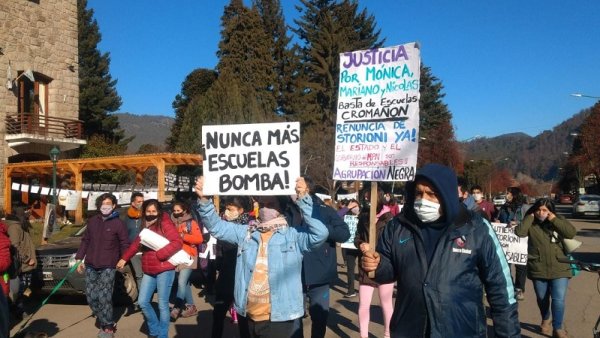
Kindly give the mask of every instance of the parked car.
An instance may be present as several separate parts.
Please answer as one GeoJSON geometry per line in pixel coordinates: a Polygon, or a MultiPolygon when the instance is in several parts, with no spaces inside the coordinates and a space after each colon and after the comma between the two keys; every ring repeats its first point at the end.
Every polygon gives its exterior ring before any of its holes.
{"type": "MultiPolygon", "coordinates": [[[[62,240],[41,246],[36,249],[36,254],[38,262],[38,267],[33,271],[32,278],[32,287],[33,291],[39,294],[48,294],[67,275],[69,270],[76,264],[75,256],[81,242],[81,239],[87,227],[83,227],[70,236],[62,240]]],[[[115,281],[113,296],[113,302],[116,304],[124,305],[136,300],[138,296],[138,287],[132,265],[128,264],[121,272],[117,271],[115,281]]],[[[85,274],[79,274],[74,270],[66,279],[62,286],[55,292],[58,294],[85,294],[85,274]]]]}
{"type": "Polygon", "coordinates": [[[588,216],[600,216],[600,195],[594,195],[588,194],[590,195],[581,195],[577,198],[573,204],[573,208],[572,213],[573,217],[588,216]]]}
{"type": "Polygon", "coordinates": [[[493,198],[493,204],[496,206],[500,206],[505,204],[506,202],[506,195],[498,195],[493,198]]]}
{"type": "Polygon", "coordinates": [[[573,196],[570,194],[561,194],[559,197],[558,203],[561,204],[572,204],[573,202],[573,196]]]}

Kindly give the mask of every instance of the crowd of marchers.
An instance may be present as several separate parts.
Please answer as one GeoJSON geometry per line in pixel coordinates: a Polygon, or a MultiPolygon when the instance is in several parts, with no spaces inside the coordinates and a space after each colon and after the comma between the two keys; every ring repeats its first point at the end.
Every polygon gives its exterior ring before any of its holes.
{"type": "MultiPolygon", "coordinates": [[[[553,200],[543,198],[528,206],[518,188],[507,188],[507,202],[498,208],[484,198],[481,186],[466,187],[449,167],[430,163],[417,171],[414,181],[407,182],[401,202],[390,193],[379,190],[373,199],[369,192],[336,203],[318,198],[314,181],[308,177],[297,178],[293,196],[224,196],[217,208],[210,197],[203,194],[204,178],[196,180],[194,199],[174,202],[168,210],[156,199],[145,200],[142,193],[132,193],[129,209],[121,215],[116,211],[117,199],[107,192],[95,200],[97,213],[89,219],[76,257],[77,271],[85,275],[87,303],[96,317],[97,337],[114,337],[117,331],[112,301],[116,274],[128,264],[135,266],[139,297],[127,310],[131,313],[142,311],[148,337],[168,338],[171,323],[182,317],[196,316],[198,312],[192,296],[191,274],[199,270],[204,293],[213,294],[212,338],[222,337],[227,313],[238,329],[240,337],[264,338],[303,337],[303,318],[310,317],[312,338],[325,338],[329,321],[330,287],[337,279],[337,245],[345,243],[342,253],[347,277],[347,298],[358,298],[359,337],[369,337],[370,310],[373,293],[377,289],[384,320],[384,337],[487,337],[486,312],[491,315],[495,337],[520,337],[517,302],[525,298],[525,278],[532,279],[541,317],[539,332],[561,338],[568,336],[563,323],[566,291],[571,274],[570,264],[560,263],[566,257],[562,240],[575,237],[576,230],[564,217],[557,215],[553,200]],[[517,236],[528,237],[528,260],[526,265],[516,265],[514,279],[491,222],[501,222],[512,228],[517,236]],[[356,232],[343,220],[349,216],[357,219],[356,232]],[[371,224],[371,209],[376,210],[375,223],[371,224]],[[371,225],[375,227],[375,238],[369,238],[371,225]],[[213,251],[216,257],[202,254],[213,251]],[[184,263],[174,258],[184,256],[184,263]]],[[[0,286],[0,338],[8,337],[9,323],[8,314],[23,313],[32,272],[37,264],[27,211],[10,214],[0,224],[0,286]]]]}

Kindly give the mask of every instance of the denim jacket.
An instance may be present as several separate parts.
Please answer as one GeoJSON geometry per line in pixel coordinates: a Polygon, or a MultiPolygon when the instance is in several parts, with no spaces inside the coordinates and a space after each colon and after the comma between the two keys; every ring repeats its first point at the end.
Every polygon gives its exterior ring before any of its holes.
{"type": "MultiPolygon", "coordinates": [[[[311,217],[313,206],[312,199],[308,195],[297,201],[303,216],[303,227],[286,227],[275,231],[268,243],[268,251],[269,281],[271,304],[271,321],[275,322],[293,320],[303,316],[304,312],[301,275],[303,254],[324,243],[328,236],[328,230],[322,222],[311,217]]],[[[248,226],[229,222],[221,219],[217,214],[212,203],[199,201],[196,207],[202,222],[214,237],[220,240],[238,245],[234,293],[234,307],[240,315],[247,316],[246,309],[248,294],[248,288],[254,270],[260,243],[260,232],[248,233],[248,226]]]]}

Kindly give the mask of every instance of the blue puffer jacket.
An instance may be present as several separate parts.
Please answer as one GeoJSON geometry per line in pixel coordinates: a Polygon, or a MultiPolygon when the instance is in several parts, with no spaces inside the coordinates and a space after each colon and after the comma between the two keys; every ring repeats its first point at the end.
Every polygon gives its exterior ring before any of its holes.
{"type": "MultiPolygon", "coordinates": [[[[271,321],[276,322],[293,320],[302,316],[304,312],[301,274],[303,254],[325,242],[329,232],[322,222],[311,217],[313,209],[312,199],[308,195],[297,202],[302,214],[302,227],[286,227],[275,231],[268,243],[268,273],[271,303],[271,321]]],[[[238,245],[238,252],[235,275],[234,298],[234,306],[239,315],[246,316],[248,289],[255,267],[258,249],[261,242],[260,232],[256,231],[248,234],[248,226],[229,222],[221,219],[216,213],[212,203],[199,201],[196,208],[202,222],[216,239],[238,245]]]]}
{"type": "Polygon", "coordinates": [[[421,229],[422,225],[414,213],[415,181],[407,184],[407,202],[402,212],[387,225],[376,246],[381,260],[376,272],[376,280],[381,283],[397,282],[398,291],[390,329],[392,337],[486,337],[486,314],[482,300],[484,287],[490,307],[496,337],[520,337],[520,328],[509,267],[492,226],[479,215],[468,210],[458,200],[455,174],[447,167],[431,164],[418,171],[415,180],[422,178],[432,183],[442,206],[443,220],[448,223],[436,246],[430,264],[428,264],[421,229]]]}

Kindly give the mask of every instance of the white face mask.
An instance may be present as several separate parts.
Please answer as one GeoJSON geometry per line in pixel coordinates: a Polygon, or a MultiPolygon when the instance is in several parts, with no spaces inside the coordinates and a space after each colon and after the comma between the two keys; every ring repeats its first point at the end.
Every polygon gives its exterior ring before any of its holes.
{"type": "Polygon", "coordinates": [[[440,204],[422,198],[414,201],[414,210],[417,216],[422,222],[427,223],[433,222],[439,219],[441,215],[439,211],[440,207],[440,204]]]}
{"type": "Polygon", "coordinates": [[[480,201],[483,199],[483,194],[479,193],[475,193],[477,194],[473,194],[473,199],[474,197],[475,201],[479,202],[480,201]]]}
{"type": "Polygon", "coordinates": [[[112,207],[114,206],[106,205],[102,205],[100,208],[100,213],[104,216],[106,217],[111,215],[114,208],[112,207]]]}
{"type": "Polygon", "coordinates": [[[226,220],[231,221],[237,219],[239,216],[239,212],[234,210],[235,211],[231,211],[228,209],[226,209],[224,213],[224,216],[226,220]]]}

